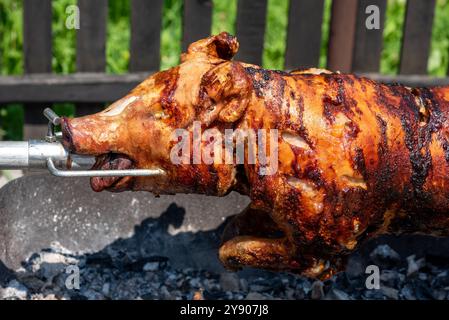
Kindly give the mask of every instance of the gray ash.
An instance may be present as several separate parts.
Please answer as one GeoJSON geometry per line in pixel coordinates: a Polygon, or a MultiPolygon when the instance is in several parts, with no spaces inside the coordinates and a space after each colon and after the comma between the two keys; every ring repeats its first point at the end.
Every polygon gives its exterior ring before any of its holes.
{"type": "Polygon", "coordinates": [[[101,251],[94,254],[76,254],[65,249],[56,243],[49,248],[33,255],[0,286],[0,299],[188,299],[335,299],[339,300],[356,299],[449,299],[449,260],[435,257],[426,258],[413,256],[402,257],[387,245],[380,245],[371,250],[367,263],[355,257],[350,260],[347,270],[323,282],[287,273],[276,273],[254,270],[246,270],[236,273],[225,272],[219,273],[189,268],[177,269],[172,267],[168,258],[161,256],[152,256],[140,257],[115,248],[101,251]],[[364,266],[368,263],[378,265],[380,272],[380,289],[367,289],[365,283],[367,276],[364,266]],[[73,270],[79,270],[79,289],[69,287],[74,284],[72,280],[73,270]]]}

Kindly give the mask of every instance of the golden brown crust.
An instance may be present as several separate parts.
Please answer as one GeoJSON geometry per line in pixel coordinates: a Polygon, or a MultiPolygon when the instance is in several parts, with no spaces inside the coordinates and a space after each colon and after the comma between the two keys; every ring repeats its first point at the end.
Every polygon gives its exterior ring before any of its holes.
{"type": "MultiPolygon", "coordinates": [[[[253,209],[269,213],[273,222],[283,233],[283,239],[249,241],[245,237],[223,245],[223,262],[239,258],[242,263],[262,267],[275,262],[273,253],[282,252],[287,256],[279,255],[277,269],[296,269],[311,275],[332,272],[332,265],[340,265],[342,257],[353,249],[365,238],[383,232],[421,232],[444,235],[449,229],[449,88],[408,88],[398,85],[384,85],[365,78],[316,70],[286,73],[230,60],[237,50],[238,44],[234,37],[223,33],[192,44],[184,55],[180,66],[157,73],[143,82],[127,96],[127,105],[119,114],[117,105],[97,114],[65,121],[63,128],[67,143],[77,152],[100,155],[108,152],[121,153],[130,157],[138,168],[161,167],[169,173],[166,177],[129,179],[124,186],[134,190],[146,190],[158,193],[191,192],[223,195],[236,188],[250,195],[253,209]],[[260,175],[261,163],[240,165],[231,164],[196,164],[174,165],[169,157],[175,142],[171,140],[171,131],[185,127],[192,135],[194,121],[200,121],[202,129],[214,128],[221,132],[227,129],[277,129],[279,133],[278,150],[278,170],[272,175],[260,175]],[[260,252],[267,252],[265,261],[262,257],[248,260],[258,242],[260,252]]],[[[203,140],[201,149],[207,145],[203,140]]]]}
{"type": "Polygon", "coordinates": [[[306,74],[287,74],[251,67],[246,67],[253,80],[254,92],[244,120],[247,126],[254,128],[276,128],[282,132],[282,138],[279,143],[279,171],[273,176],[259,176],[256,168],[247,167],[247,171],[253,204],[257,208],[272,212],[274,220],[282,226],[302,255],[328,257],[330,261],[338,253],[342,254],[354,249],[360,240],[380,232],[422,232],[436,234],[449,234],[449,174],[447,138],[449,102],[443,92],[447,94],[447,89],[410,89],[398,85],[388,86],[351,75],[329,74],[312,75],[306,74]]]}

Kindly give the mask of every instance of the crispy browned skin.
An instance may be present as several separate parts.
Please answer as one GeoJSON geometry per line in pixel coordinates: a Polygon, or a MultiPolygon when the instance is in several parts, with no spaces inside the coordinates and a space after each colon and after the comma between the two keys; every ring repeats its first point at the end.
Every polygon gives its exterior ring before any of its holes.
{"type": "Polygon", "coordinates": [[[328,276],[343,266],[345,257],[364,239],[385,232],[420,232],[437,235],[448,235],[449,224],[449,88],[408,88],[398,85],[385,85],[351,75],[315,70],[288,73],[263,69],[257,66],[230,60],[239,47],[236,39],[225,33],[192,43],[179,66],[154,74],[133,90],[127,97],[97,114],[63,121],[64,142],[78,153],[101,155],[96,167],[103,168],[129,167],[146,168],[160,167],[167,171],[167,176],[112,179],[93,178],[91,186],[96,190],[147,190],[158,194],[184,192],[222,196],[233,190],[248,194],[252,201],[250,208],[235,219],[226,230],[219,257],[228,268],[249,266],[279,270],[291,270],[313,276],[328,276]],[[203,128],[216,128],[222,132],[226,128],[277,129],[279,133],[278,150],[278,171],[272,175],[260,175],[259,163],[242,165],[224,164],[173,165],[170,160],[170,153],[175,143],[171,135],[174,129],[185,128],[192,130],[193,121],[200,121],[203,128]],[[118,155],[103,155],[111,152],[118,155]]]}

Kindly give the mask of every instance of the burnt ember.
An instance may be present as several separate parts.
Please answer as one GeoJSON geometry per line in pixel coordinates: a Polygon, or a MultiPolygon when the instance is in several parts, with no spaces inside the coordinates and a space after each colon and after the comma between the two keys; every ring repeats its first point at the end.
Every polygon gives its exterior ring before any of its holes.
{"type": "Polygon", "coordinates": [[[0,299],[162,299],[166,300],[179,299],[185,300],[198,299],[322,299],[340,300],[355,299],[390,299],[394,300],[435,299],[449,299],[449,259],[431,257],[401,256],[386,244],[380,245],[373,249],[365,262],[355,259],[350,260],[346,272],[341,272],[325,282],[291,274],[249,270],[236,273],[225,272],[219,273],[189,268],[179,269],[172,268],[168,258],[161,256],[152,256],[136,259],[119,249],[84,255],[78,255],[55,244],[50,248],[33,255],[26,261],[21,269],[16,271],[14,277],[0,285],[0,299]],[[376,264],[380,270],[380,289],[367,289],[365,283],[367,275],[362,265],[372,264],[376,264]],[[79,289],[67,289],[68,276],[67,266],[79,266],[79,289]]]}

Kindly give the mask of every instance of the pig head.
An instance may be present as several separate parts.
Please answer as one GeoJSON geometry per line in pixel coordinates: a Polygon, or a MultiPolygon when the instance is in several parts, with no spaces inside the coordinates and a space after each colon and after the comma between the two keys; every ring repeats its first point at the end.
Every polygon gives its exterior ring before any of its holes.
{"type": "MultiPolygon", "coordinates": [[[[238,43],[234,37],[226,33],[217,35],[191,44],[186,53],[182,54],[180,65],[167,70],[155,73],[139,85],[127,95],[99,113],[73,119],[64,118],[62,125],[64,143],[70,150],[79,154],[96,155],[97,159],[94,169],[162,168],[166,175],[155,177],[95,177],[91,179],[91,187],[96,191],[146,190],[157,194],[178,193],[203,193],[213,195],[225,195],[238,183],[236,165],[215,163],[211,164],[186,162],[175,163],[171,158],[180,137],[175,134],[182,129],[193,137],[194,124],[202,130],[213,128],[220,130],[233,127],[235,122],[240,118],[247,104],[249,93],[248,79],[240,64],[230,61],[238,49],[238,43]]],[[[209,142],[204,140],[199,147],[203,148],[209,142]]],[[[193,148],[183,150],[193,154],[193,148]]]]}

